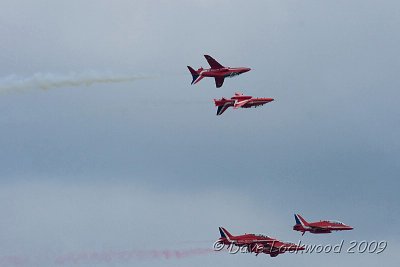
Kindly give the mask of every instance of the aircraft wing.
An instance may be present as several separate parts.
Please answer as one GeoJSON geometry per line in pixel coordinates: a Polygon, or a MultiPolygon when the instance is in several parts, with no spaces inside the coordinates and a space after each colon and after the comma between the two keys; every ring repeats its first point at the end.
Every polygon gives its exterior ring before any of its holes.
{"type": "Polygon", "coordinates": [[[284,242],[274,239],[268,239],[264,240],[258,240],[250,245],[249,246],[249,250],[258,254],[261,253],[269,254],[272,258],[286,251],[289,251],[304,250],[304,248],[292,243],[288,243],[284,242]]]}
{"type": "Polygon", "coordinates": [[[224,77],[215,77],[215,79],[216,87],[219,88],[223,85],[224,81],[224,77]]]}
{"type": "Polygon", "coordinates": [[[297,248],[297,245],[292,243],[288,243],[277,240],[272,240],[274,241],[271,241],[263,243],[264,247],[270,250],[270,251],[279,250],[283,248],[285,248],[289,250],[297,248]]]}
{"type": "Polygon", "coordinates": [[[265,102],[263,103],[258,103],[256,102],[252,104],[252,106],[257,107],[258,106],[262,106],[266,104],[265,102]]]}
{"type": "Polygon", "coordinates": [[[312,225],[308,226],[315,230],[329,230],[329,227],[323,227],[312,225]]]}
{"type": "Polygon", "coordinates": [[[234,107],[236,109],[241,107],[247,104],[251,99],[245,99],[247,100],[237,101],[235,102],[234,107]]]}
{"type": "Polygon", "coordinates": [[[255,244],[267,246],[269,247],[274,246],[275,242],[279,242],[276,240],[271,239],[268,239],[264,240],[258,240],[253,243],[255,244]]]}
{"type": "Polygon", "coordinates": [[[215,59],[208,55],[204,55],[204,56],[209,64],[212,70],[213,69],[217,69],[224,68],[224,66],[223,66],[215,60],[215,59]]]}
{"type": "Polygon", "coordinates": [[[316,232],[329,233],[333,230],[335,230],[331,228],[333,227],[327,226],[323,227],[317,226],[310,226],[312,231],[316,232]]]}

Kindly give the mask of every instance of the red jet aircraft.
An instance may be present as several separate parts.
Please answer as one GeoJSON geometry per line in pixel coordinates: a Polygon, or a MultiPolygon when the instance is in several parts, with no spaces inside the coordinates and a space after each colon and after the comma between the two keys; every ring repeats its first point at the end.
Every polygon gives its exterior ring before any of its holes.
{"type": "Polygon", "coordinates": [[[330,233],[333,231],[351,230],[354,228],[353,227],[343,224],[342,222],[336,221],[322,220],[324,221],[314,222],[310,223],[303,219],[301,215],[297,214],[295,214],[296,225],[293,226],[293,230],[302,232],[303,236],[307,230],[308,231],[315,234],[330,233]]]}
{"type": "Polygon", "coordinates": [[[205,77],[214,77],[215,79],[216,87],[218,88],[222,86],[225,78],[229,77],[233,77],[252,70],[250,68],[240,67],[236,68],[224,67],[209,55],[204,55],[209,64],[211,68],[207,69],[199,68],[196,72],[191,66],[187,66],[193,77],[192,83],[190,84],[195,84],[205,77]]]}
{"type": "Polygon", "coordinates": [[[233,106],[235,108],[233,109],[244,108],[249,108],[254,107],[261,106],[274,100],[273,98],[254,98],[251,96],[245,96],[241,93],[235,93],[235,95],[229,99],[223,98],[218,100],[214,98],[215,106],[216,106],[218,107],[217,111],[217,115],[221,115],[224,111],[233,106]]]}
{"type": "Polygon", "coordinates": [[[272,257],[275,257],[288,251],[295,251],[304,250],[304,246],[299,246],[293,243],[286,243],[270,237],[263,235],[247,234],[236,236],[231,235],[225,228],[219,227],[221,237],[217,241],[218,243],[229,246],[234,245],[238,247],[246,247],[248,253],[256,253],[256,257],[260,253],[268,254],[272,257]]]}

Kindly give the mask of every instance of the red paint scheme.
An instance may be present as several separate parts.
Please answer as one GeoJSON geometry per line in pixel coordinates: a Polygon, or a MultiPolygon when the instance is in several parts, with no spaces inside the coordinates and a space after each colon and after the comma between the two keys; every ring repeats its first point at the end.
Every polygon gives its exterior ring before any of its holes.
{"type": "Polygon", "coordinates": [[[222,86],[225,78],[229,77],[233,77],[252,70],[250,68],[240,67],[234,68],[228,67],[224,67],[209,55],[204,55],[209,64],[211,68],[207,69],[199,68],[197,71],[189,66],[187,66],[192,75],[193,79],[191,84],[195,84],[205,77],[211,77],[215,78],[216,87],[218,88],[222,86]]]}
{"type": "Polygon", "coordinates": [[[233,245],[239,247],[247,247],[247,252],[256,254],[256,256],[260,253],[268,254],[272,257],[276,257],[277,255],[282,254],[288,251],[297,251],[304,250],[304,246],[299,246],[293,243],[288,243],[280,241],[274,238],[263,235],[247,234],[235,236],[231,235],[225,228],[219,226],[219,230],[222,237],[216,241],[227,246],[233,245]]]}
{"type": "Polygon", "coordinates": [[[254,98],[251,96],[246,96],[240,93],[235,93],[235,95],[229,99],[223,98],[218,100],[214,98],[215,106],[219,107],[218,108],[217,111],[217,115],[221,115],[224,111],[230,107],[233,107],[234,109],[243,108],[248,108],[260,106],[275,100],[272,98],[254,98]]]}
{"type": "Polygon", "coordinates": [[[296,225],[293,226],[293,230],[302,232],[302,236],[307,231],[311,233],[317,234],[330,233],[333,231],[335,231],[352,230],[354,228],[352,227],[344,224],[338,221],[334,221],[324,220],[318,222],[314,222],[310,223],[305,220],[304,219],[301,215],[297,214],[295,214],[296,225]]]}

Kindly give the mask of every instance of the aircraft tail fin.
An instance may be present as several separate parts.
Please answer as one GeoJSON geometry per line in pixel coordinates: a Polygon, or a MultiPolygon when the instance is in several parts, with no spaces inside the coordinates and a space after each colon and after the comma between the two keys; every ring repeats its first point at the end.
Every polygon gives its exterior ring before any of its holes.
{"type": "Polygon", "coordinates": [[[218,106],[216,115],[218,116],[223,114],[221,113],[224,113],[228,107],[224,105],[220,106],[218,106]]]}
{"type": "Polygon", "coordinates": [[[294,215],[295,217],[296,224],[299,224],[303,226],[304,227],[310,226],[309,225],[309,224],[300,214],[296,214],[294,215]]]}
{"type": "Polygon", "coordinates": [[[220,99],[214,99],[215,106],[217,107],[217,114],[215,115],[220,115],[226,111],[229,107],[233,106],[233,101],[228,101],[224,98],[220,99]]]}
{"type": "Polygon", "coordinates": [[[194,84],[196,80],[200,75],[199,76],[198,72],[195,71],[192,67],[188,66],[187,67],[189,70],[193,78],[192,82],[190,83],[193,84],[194,84]]]}
{"type": "Polygon", "coordinates": [[[219,227],[219,231],[221,236],[221,238],[226,238],[229,242],[233,236],[224,228],[223,227],[219,227]]]}

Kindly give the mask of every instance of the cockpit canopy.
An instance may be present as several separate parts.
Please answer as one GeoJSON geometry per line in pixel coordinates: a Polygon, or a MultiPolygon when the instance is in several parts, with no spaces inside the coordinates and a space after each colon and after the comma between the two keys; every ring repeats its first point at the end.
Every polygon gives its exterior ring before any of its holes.
{"type": "Polygon", "coordinates": [[[258,237],[267,238],[265,239],[270,239],[270,237],[265,235],[259,234],[255,235],[258,237]]]}
{"type": "Polygon", "coordinates": [[[327,220],[326,222],[334,224],[338,224],[343,225],[345,224],[341,222],[336,220],[327,220]]]}

